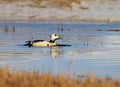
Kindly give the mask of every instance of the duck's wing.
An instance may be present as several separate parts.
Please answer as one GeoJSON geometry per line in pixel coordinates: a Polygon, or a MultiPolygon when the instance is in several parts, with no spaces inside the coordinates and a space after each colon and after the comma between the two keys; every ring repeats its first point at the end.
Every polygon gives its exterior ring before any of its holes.
{"type": "Polygon", "coordinates": [[[41,42],[45,40],[32,40],[34,41],[30,40],[32,41],[26,41],[26,43],[30,43],[41,42]]]}
{"type": "Polygon", "coordinates": [[[41,42],[45,40],[33,40],[32,42],[34,43],[35,42],[41,42]]]}

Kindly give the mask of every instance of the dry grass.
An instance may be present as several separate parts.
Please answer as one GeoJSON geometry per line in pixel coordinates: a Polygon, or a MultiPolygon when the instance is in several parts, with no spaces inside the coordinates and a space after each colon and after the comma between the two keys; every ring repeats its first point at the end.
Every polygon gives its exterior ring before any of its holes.
{"type": "Polygon", "coordinates": [[[6,68],[0,68],[0,87],[120,87],[120,81],[107,78],[103,78],[103,79],[96,78],[91,75],[89,75],[89,74],[84,77],[81,77],[81,75],[78,79],[74,79],[70,78],[70,76],[63,77],[63,75],[59,74],[55,76],[53,76],[49,73],[41,73],[37,71],[21,71],[15,70],[12,72],[9,71],[8,67],[4,67],[6,68]]]}
{"type": "Polygon", "coordinates": [[[76,3],[78,3],[79,5],[80,1],[81,0],[52,0],[52,4],[57,7],[67,7],[72,8],[71,5],[73,2],[76,3]]]}
{"type": "Polygon", "coordinates": [[[80,0],[0,0],[0,2],[6,2],[10,3],[20,1],[24,2],[27,1],[31,1],[35,3],[37,4],[35,5],[39,5],[44,1],[48,2],[48,5],[56,7],[67,7],[71,8],[71,3],[75,2],[76,3],[80,3],[80,0]]]}
{"type": "MultiPolygon", "coordinates": [[[[68,8],[72,9],[72,8],[71,4],[74,3],[80,4],[82,0],[0,0],[0,4],[1,2],[5,2],[10,3],[19,1],[23,2],[30,1],[35,3],[34,7],[38,7],[45,8],[48,6],[56,7],[63,8],[68,8]],[[41,6],[42,1],[43,2],[47,2],[47,5],[43,6],[41,6]]],[[[118,1],[116,0],[98,0],[102,2],[109,1],[118,1]]],[[[88,9],[88,7],[79,7],[82,9],[88,9]]],[[[92,1],[97,1],[95,0],[85,0],[89,2],[92,1]]],[[[33,6],[32,4],[31,6],[33,6]]]]}

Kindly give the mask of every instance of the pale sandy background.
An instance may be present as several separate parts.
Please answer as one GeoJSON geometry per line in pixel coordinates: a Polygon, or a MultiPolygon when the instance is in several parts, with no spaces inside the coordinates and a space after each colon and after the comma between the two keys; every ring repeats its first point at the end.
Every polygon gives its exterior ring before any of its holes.
{"type": "Polygon", "coordinates": [[[34,0],[5,0],[7,1],[1,0],[0,3],[0,20],[88,20],[105,21],[120,21],[120,0],[34,0]]]}

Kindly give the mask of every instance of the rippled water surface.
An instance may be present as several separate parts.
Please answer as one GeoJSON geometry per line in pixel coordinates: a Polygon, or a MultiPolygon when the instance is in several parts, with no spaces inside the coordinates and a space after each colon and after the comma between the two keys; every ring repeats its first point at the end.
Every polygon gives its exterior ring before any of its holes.
{"type": "Polygon", "coordinates": [[[8,22],[1,21],[0,24],[0,66],[9,66],[11,70],[12,69],[16,69],[17,68],[23,70],[27,70],[25,69],[32,70],[40,70],[41,72],[45,72],[47,71],[53,73],[51,74],[62,73],[68,73],[71,75],[76,75],[76,76],[80,74],[93,73],[94,75],[101,76],[120,77],[120,23],[116,23],[94,22],[85,22],[71,21],[73,22],[65,21],[34,21],[6,21],[8,22]],[[28,40],[39,39],[43,39],[48,40],[51,33],[56,33],[60,35],[63,39],[63,40],[56,41],[56,43],[64,44],[68,44],[72,46],[61,47],[63,46],[57,47],[58,46],[52,47],[32,47],[30,48],[22,45],[28,40]]]}

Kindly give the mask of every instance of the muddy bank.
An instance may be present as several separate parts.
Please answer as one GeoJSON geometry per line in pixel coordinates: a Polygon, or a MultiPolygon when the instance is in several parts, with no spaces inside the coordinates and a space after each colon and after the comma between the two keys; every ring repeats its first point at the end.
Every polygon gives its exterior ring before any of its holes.
{"type": "Polygon", "coordinates": [[[14,2],[7,2],[1,1],[0,4],[0,20],[90,20],[101,21],[116,22],[120,22],[120,16],[119,18],[120,13],[119,8],[120,10],[120,4],[119,6],[120,1],[118,0],[104,0],[106,1],[100,0],[83,0],[74,0],[68,3],[64,1],[64,2],[56,2],[52,2],[51,0],[46,1],[42,0],[38,3],[37,3],[30,1],[19,1],[11,0],[14,2]],[[56,5],[54,4],[57,3],[56,5]],[[62,4],[59,4],[60,3],[62,4]]]}

